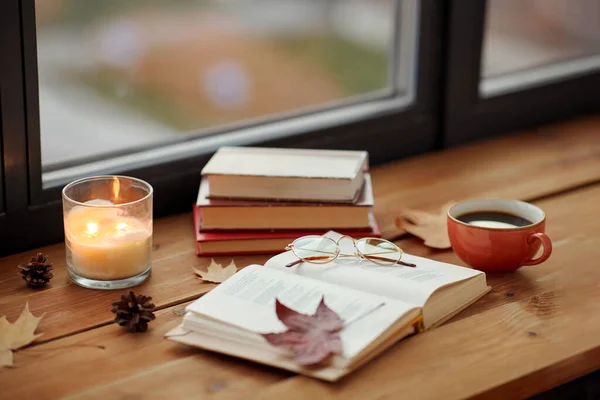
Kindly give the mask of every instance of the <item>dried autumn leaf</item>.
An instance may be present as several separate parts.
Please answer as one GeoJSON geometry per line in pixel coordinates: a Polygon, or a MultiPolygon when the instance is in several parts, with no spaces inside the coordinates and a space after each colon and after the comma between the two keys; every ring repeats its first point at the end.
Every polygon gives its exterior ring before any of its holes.
{"type": "Polygon", "coordinates": [[[11,350],[7,348],[2,345],[0,345],[0,367],[11,366],[13,365],[13,354],[11,350]]]}
{"type": "Polygon", "coordinates": [[[287,307],[276,299],[275,310],[280,321],[289,328],[286,332],[263,334],[264,338],[272,345],[289,349],[293,351],[295,361],[300,365],[306,366],[320,363],[332,354],[342,354],[342,344],[340,332],[343,327],[343,321],[336,313],[326,306],[323,297],[314,314],[308,315],[299,313],[287,307]]]}
{"type": "Polygon", "coordinates": [[[382,233],[382,238],[391,241],[395,241],[403,235],[407,233],[403,226],[397,224],[397,218],[393,216],[385,218],[385,216],[380,222],[380,226],[382,233]]]}
{"type": "Polygon", "coordinates": [[[0,320],[0,367],[13,365],[13,351],[25,346],[29,344],[42,335],[34,333],[43,315],[39,317],[35,317],[29,310],[27,302],[24,309],[18,319],[13,323],[8,322],[4,315],[0,320]]]}
{"type": "Polygon", "coordinates": [[[210,282],[219,283],[224,281],[235,274],[238,270],[233,260],[231,262],[227,267],[222,267],[222,265],[215,262],[212,258],[211,262],[207,269],[207,271],[203,271],[197,268],[193,268],[194,272],[198,275],[201,280],[210,282]]]}
{"type": "Polygon", "coordinates": [[[429,247],[439,249],[446,249],[451,247],[450,241],[448,236],[447,227],[447,215],[448,209],[455,203],[449,202],[441,207],[438,213],[431,213],[423,211],[410,209],[404,209],[396,219],[396,225],[410,233],[424,240],[424,244],[429,247]]]}

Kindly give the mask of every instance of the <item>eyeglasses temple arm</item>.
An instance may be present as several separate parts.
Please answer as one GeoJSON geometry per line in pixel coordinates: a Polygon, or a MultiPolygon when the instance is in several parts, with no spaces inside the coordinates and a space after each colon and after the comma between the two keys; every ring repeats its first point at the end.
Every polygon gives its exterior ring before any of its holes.
{"type": "Polygon", "coordinates": [[[411,263],[407,263],[399,260],[397,263],[398,264],[409,267],[416,267],[416,264],[411,263]]]}
{"type": "MultiPolygon", "coordinates": [[[[384,257],[380,257],[371,255],[365,255],[363,256],[367,259],[374,259],[386,261],[392,261],[384,257]]],[[[398,264],[409,267],[416,267],[416,264],[408,263],[404,262],[399,260],[399,261],[395,262],[398,264]]]]}
{"type": "Polygon", "coordinates": [[[301,263],[305,261],[314,260],[316,260],[329,259],[333,257],[329,256],[312,256],[310,257],[306,257],[302,259],[299,259],[290,263],[286,264],[285,267],[292,267],[301,263]]]}
{"type": "Polygon", "coordinates": [[[302,259],[298,259],[298,260],[291,262],[285,265],[285,267],[292,267],[299,264],[303,262],[303,260],[302,259]]]}

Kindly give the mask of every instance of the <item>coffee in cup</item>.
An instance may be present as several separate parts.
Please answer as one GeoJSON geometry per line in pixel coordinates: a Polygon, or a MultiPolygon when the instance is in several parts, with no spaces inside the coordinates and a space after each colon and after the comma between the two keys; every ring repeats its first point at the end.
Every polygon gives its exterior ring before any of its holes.
{"type": "Polygon", "coordinates": [[[546,215],[540,208],[528,203],[516,200],[489,199],[460,202],[449,209],[447,218],[448,224],[448,233],[453,250],[463,261],[474,268],[484,271],[491,272],[513,271],[525,265],[537,265],[547,260],[552,252],[552,242],[545,233],[546,215]],[[534,258],[542,245],[543,251],[540,257],[534,258]]]}

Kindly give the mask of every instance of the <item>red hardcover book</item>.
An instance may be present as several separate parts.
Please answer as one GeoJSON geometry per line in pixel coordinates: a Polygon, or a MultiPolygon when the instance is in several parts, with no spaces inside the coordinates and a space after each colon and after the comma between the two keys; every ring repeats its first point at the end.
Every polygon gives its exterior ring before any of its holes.
{"type": "MultiPolygon", "coordinates": [[[[284,251],[286,245],[290,243],[295,239],[302,236],[311,235],[322,235],[330,229],[314,230],[278,231],[231,231],[209,232],[200,231],[200,211],[198,207],[194,207],[194,226],[196,238],[196,254],[203,256],[235,255],[248,254],[276,254],[284,251]]],[[[356,238],[369,237],[381,237],[381,232],[373,217],[371,229],[362,231],[337,229],[337,232],[356,238]]]]}

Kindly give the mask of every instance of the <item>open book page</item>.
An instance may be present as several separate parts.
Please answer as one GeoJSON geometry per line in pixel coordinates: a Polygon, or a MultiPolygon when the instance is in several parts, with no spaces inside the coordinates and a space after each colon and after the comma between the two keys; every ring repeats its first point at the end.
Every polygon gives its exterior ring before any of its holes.
{"type": "Polygon", "coordinates": [[[402,317],[411,313],[416,307],[406,303],[315,280],[302,276],[254,265],[243,269],[204,296],[187,307],[187,310],[224,323],[256,333],[282,332],[288,329],[276,318],[274,302],[276,298],[289,307],[301,313],[312,314],[323,296],[327,305],[345,321],[345,326],[341,333],[344,351],[343,356],[349,359],[357,355],[379,336],[402,317]]]}
{"type": "MultiPolygon", "coordinates": [[[[284,266],[298,259],[293,252],[289,251],[272,258],[265,263],[265,267],[274,268],[343,286],[414,304],[422,307],[435,291],[445,286],[473,278],[484,273],[479,271],[411,255],[405,253],[402,257],[403,261],[416,264],[416,267],[394,266],[383,266],[353,257],[339,257],[335,261],[324,264],[316,264],[304,263],[289,268],[284,266]]],[[[354,254],[355,251],[351,239],[344,238],[340,243],[341,254],[354,254]]],[[[327,236],[337,235],[334,231],[327,236]]]]}
{"type": "Polygon", "coordinates": [[[409,326],[389,337],[384,341],[380,343],[379,347],[365,353],[354,359],[352,365],[348,360],[334,357],[331,363],[323,365],[318,368],[304,367],[298,364],[284,350],[268,345],[265,341],[260,347],[256,341],[241,340],[233,340],[229,337],[220,333],[215,335],[211,329],[200,329],[196,331],[189,331],[182,324],[165,334],[170,340],[189,345],[230,355],[273,366],[328,381],[335,381],[364,364],[389,347],[398,340],[414,333],[414,326],[409,326]],[[269,349],[263,346],[270,346],[269,349]]]}

